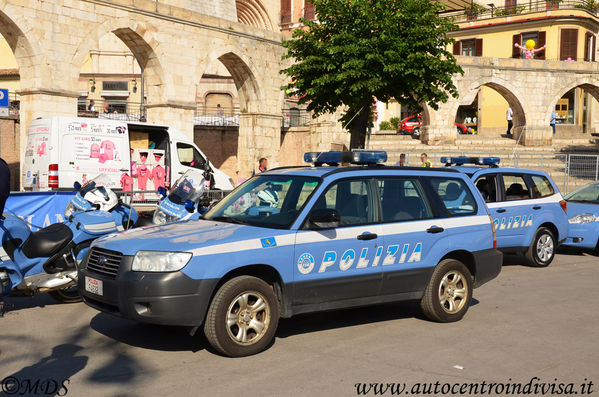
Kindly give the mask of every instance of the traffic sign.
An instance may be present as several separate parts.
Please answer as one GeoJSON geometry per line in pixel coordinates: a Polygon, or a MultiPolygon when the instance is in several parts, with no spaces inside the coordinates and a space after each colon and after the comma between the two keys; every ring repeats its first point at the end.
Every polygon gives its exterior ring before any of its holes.
{"type": "Polygon", "coordinates": [[[4,107],[7,108],[9,107],[9,98],[8,89],[0,89],[0,108],[4,107]]]}

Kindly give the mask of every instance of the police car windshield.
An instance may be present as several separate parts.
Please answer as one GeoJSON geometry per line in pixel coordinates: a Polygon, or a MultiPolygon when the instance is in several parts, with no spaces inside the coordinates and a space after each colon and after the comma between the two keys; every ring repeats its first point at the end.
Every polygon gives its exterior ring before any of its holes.
{"type": "Polygon", "coordinates": [[[204,215],[204,219],[262,227],[284,229],[289,228],[294,221],[305,204],[320,182],[320,178],[289,175],[260,175],[254,177],[227,196],[208,212],[204,215]]]}
{"type": "Polygon", "coordinates": [[[590,184],[577,189],[566,196],[565,200],[572,202],[586,202],[599,204],[599,184],[590,184]]]}

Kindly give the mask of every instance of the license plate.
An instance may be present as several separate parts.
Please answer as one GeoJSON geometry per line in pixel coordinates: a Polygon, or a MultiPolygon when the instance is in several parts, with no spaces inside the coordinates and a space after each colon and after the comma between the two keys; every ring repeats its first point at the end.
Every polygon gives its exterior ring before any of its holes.
{"type": "Polygon", "coordinates": [[[103,294],[103,284],[102,280],[100,280],[86,276],[85,279],[85,290],[94,294],[102,296],[103,294]]]}

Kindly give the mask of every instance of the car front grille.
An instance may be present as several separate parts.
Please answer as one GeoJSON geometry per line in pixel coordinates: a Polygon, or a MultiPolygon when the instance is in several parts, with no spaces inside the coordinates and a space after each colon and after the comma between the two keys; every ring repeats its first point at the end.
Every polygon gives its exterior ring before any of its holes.
{"type": "Polygon", "coordinates": [[[100,274],[114,278],[118,273],[119,267],[121,263],[122,254],[118,252],[96,248],[92,248],[87,263],[87,269],[100,274]]]}

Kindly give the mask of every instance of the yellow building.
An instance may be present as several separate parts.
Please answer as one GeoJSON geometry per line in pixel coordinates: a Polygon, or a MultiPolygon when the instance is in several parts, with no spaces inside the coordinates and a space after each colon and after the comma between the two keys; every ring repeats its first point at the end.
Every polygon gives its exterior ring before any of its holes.
{"type": "MultiPolygon", "coordinates": [[[[505,5],[500,6],[490,3],[488,7],[475,6],[453,14],[460,30],[452,34],[456,41],[450,49],[454,55],[505,58],[527,58],[526,50],[516,46],[525,47],[528,40],[535,41],[533,59],[559,60],[577,62],[596,62],[596,36],[599,29],[599,21],[595,4],[584,0],[529,2],[521,4],[514,1],[506,0],[505,5]]],[[[478,130],[481,135],[494,135],[506,132],[506,111],[509,105],[502,95],[491,88],[483,86],[471,106],[461,106],[457,113],[456,122],[467,124],[478,130]]],[[[582,89],[578,88],[567,93],[556,105],[558,131],[560,135],[585,132],[594,132],[595,119],[599,110],[597,101],[582,89]]],[[[522,67],[522,80],[527,79],[527,69],[522,67]]]]}

